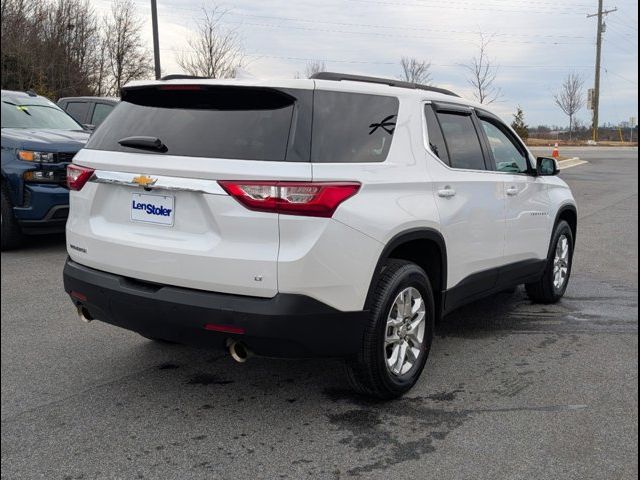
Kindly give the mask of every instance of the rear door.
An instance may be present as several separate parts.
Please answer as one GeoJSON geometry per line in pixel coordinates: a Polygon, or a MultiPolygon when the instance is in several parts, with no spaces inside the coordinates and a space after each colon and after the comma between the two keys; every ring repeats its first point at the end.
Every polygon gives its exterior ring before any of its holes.
{"type": "Polygon", "coordinates": [[[277,293],[278,214],[250,210],[228,195],[217,180],[311,180],[309,149],[312,91],[241,87],[228,87],[166,84],[125,91],[121,102],[93,134],[86,148],[77,155],[73,162],[96,170],[94,177],[82,190],[71,194],[71,213],[67,226],[68,251],[73,259],[88,266],[142,280],[213,291],[269,297],[277,293]],[[158,142],[162,147],[148,146],[150,138],[158,142]]]}
{"type": "Polygon", "coordinates": [[[429,146],[431,152],[440,162],[433,162],[429,172],[434,184],[434,193],[446,242],[448,261],[448,288],[460,286],[463,297],[479,294],[494,287],[497,279],[497,267],[503,264],[505,236],[505,200],[502,176],[493,170],[472,110],[462,105],[444,104],[425,105],[429,146]]]}

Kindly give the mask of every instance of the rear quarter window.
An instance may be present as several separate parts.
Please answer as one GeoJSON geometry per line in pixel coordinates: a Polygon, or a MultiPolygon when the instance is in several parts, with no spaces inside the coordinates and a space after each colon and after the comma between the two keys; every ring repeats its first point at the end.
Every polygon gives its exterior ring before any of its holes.
{"type": "Polygon", "coordinates": [[[343,163],[383,162],[388,154],[395,130],[399,106],[399,100],[395,97],[344,92],[316,91],[314,99],[313,126],[311,157],[312,162],[331,163],[336,162],[343,163]]]}

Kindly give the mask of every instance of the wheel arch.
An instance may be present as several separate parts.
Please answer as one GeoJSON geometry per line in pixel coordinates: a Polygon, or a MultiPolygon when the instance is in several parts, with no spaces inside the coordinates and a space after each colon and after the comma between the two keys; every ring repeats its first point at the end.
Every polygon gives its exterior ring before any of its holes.
{"type": "Polygon", "coordinates": [[[17,173],[10,169],[5,169],[4,164],[1,173],[0,183],[7,193],[12,205],[20,205],[23,194],[23,188],[22,173],[17,173]]]}
{"type": "Polygon", "coordinates": [[[575,247],[577,236],[577,208],[572,204],[567,204],[560,207],[557,213],[554,224],[553,231],[554,231],[559,222],[563,220],[567,222],[571,229],[573,237],[573,247],[575,247]]]}
{"type": "Polygon", "coordinates": [[[380,255],[375,268],[369,288],[365,303],[365,309],[369,309],[372,299],[372,295],[386,260],[392,258],[412,261],[424,269],[432,285],[437,315],[441,312],[443,293],[447,285],[447,253],[445,240],[440,232],[432,228],[414,228],[398,233],[387,242],[380,255]]]}

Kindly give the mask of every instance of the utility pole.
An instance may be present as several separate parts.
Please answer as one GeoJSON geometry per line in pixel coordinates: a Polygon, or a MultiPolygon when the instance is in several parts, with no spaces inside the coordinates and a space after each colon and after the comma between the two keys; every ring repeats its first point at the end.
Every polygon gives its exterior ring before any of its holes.
{"type": "Polygon", "coordinates": [[[598,17],[597,30],[596,58],[595,73],[595,80],[593,100],[592,106],[593,110],[593,140],[597,142],[598,136],[598,123],[599,109],[600,87],[601,54],[602,36],[604,29],[603,17],[608,14],[616,11],[617,7],[610,10],[603,11],[603,0],[598,0],[598,14],[588,14],[586,18],[598,17]]]}
{"type": "Polygon", "coordinates": [[[160,53],[159,46],[158,24],[157,11],[156,0],[151,0],[152,25],[153,35],[154,62],[155,68],[155,76],[156,80],[161,79],[160,53]]]}

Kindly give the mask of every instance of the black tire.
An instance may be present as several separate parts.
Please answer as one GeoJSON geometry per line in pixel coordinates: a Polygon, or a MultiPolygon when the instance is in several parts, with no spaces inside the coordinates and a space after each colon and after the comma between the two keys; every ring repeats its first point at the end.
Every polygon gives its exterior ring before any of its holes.
{"type": "Polygon", "coordinates": [[[12,206],[7,189],[3,182],[1,186],[0,199],[1,216],[1,250],[3,251],[13,249],[17,247],[21,244],[22,234],[19,226],[14,216],[12,206]]]}
{"type": "Polygon", "coordinates": [[[566,221],[562,220],[556,226],[551,240],[546,267],[542,277],[538,282],[526,284],[525,287],[529,298],[536,303],[549,304],[558,302],[566,292],[572,270],[574,243],[573,233],[569,225],[566,221]],[[556,250],[559,242],[563,237],[567,239],[569,249],[567,271],[564,283],[558,288],[554,283],[554,263],[556,255],[556,250]]]}
{"type": "Polygon", "coordinates": [[[412,262],[400,260],[391,260],[386,263],[374,289],[371,305],[369,322],[365,330],[362,347],[356,357],[347,361],[347,374],[350,385],[357,393],[382,399],[398,398],[412,388],[419,378],[429,355],[433,337],[435,315],[433,294],[429,278],[421,268],[412,262]],[[408,287],[414,287],[421,294],[425,307],[425,327],[423,340],[418,358],[410,369],[402,375],[395,375],[389,369],[384,345],[387,328],[387,317],[391,311],[393,303],[400,292],[408,287]]]}

